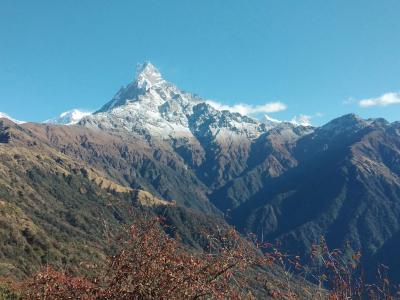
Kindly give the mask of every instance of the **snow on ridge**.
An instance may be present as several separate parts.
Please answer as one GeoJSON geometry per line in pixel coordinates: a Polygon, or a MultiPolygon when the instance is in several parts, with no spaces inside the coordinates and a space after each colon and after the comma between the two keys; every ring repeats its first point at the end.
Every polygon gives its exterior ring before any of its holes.
{"type": "Polygon", "coordinates": [[[5,118],[17,124],[22,124],[27,122],[23,121],[17,120],[11,117],[7,114],[2,112],[0,112],[0,118],[5,118]]]}
{"type": "Polygon", "coordinates": [[[276,119],[273,118],[266,114],[265,114],[261,120],[261,122],[267,123],[278,124],[283,122],[283,121],[276,119]]]}

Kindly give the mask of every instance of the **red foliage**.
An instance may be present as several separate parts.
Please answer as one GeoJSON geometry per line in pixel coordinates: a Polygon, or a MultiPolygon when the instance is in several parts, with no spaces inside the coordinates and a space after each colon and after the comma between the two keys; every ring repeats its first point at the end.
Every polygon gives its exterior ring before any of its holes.
{"type": "Polygon", "coordinates": [[[124,245],[120,253],[112,258],[109,265],[105,269],[107,273],[101,278],[91,281],[83,278],[67,276],[48,267],[25,283],[26,298],[31,299],[175,299],[202,299],[206,298],[221,299],[240,299],[251,297],[241,285],[243,281],[239,274],[249,266],[257,263],[260,256],[250,250],[250,245],[237,234],[234,230],[230,230],[217,237],[210,237],[210,248],[208,253],[191,253],[175,240],[166,235],[156,220],[150,221],[138,221],[130,227],[130,238],[124,245]]]}
{"type": "Polygon", "coordinates": [[[343,300],[348,299],[397,299],[385,274],[386,268],[381,266],[377,283],[370,285],[365,283],[357,270],[361,254],[355,251],[351,256],[345,255],[338,249],[330,250],[324,239],[312,247],[312,259],[316,261],[315,266],[302,266],[300,257],[282,253],[272,244],[266,243],[253,246],[233,229],[218,232],[218,236],[208,235],[209,247],[208,252],[194,253],[184,247],[175,239],[168,236],[161,227],[162,220],[140,220],[130,227],[128,240],[123,243],[121,252],[111,258],[109,264],[102,268],[103,275],[93,279],[69,276],[48,267],[27,281],[22,286],[22,297],[26,299],[82,299],[86,300],[115,299],[123,300],[134,299],[254,299],[248,288],[246,270],[251,266],[281,265],[282,283],[278,286],[259,277],[260,284],[273,299],[300,299],[292,284],[298,275],[315,280],[319,286],[312,291],[305,284],[304,291],[315,299],[343,300]],[[263,257],[256,248],[262,248],[266,251],[263,257]]]}
{"type": "Polygon", "coordinates": [[[56,300],[61,299],[81,299],[83,300],[96,299],[97,292],[96,285],[84,278],[68,276],[61,272],[56,271],[50,267],[47,267],[41,272],[37,274],[31,279],[26,282],[23,287],[24,298],[31,299],[52,299],[56,300]]]}

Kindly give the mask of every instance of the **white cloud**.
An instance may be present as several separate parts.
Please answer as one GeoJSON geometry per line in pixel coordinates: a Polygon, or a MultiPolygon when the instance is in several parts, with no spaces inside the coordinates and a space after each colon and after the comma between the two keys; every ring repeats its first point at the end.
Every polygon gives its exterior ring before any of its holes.
{"type": "Polygon", "coordinates": [[[216,109],[221,110],[227,110],[233,112],[237,112],[243,115],[251,115],[261,113],[272,113],[282,111],[287,109],[287,105],[281,102],[271,102],[260,105],[252,105],[241,103],[230,105],[223,104],[215,101],[208,100],[207,103],[216,109]]]}
{"type": "Polygon", "coordinates": [[[311,121],[314,118],[320,118],[325,114],[318,112],[313,115],[300,114],[295,116],[289,121],[284,121],[272,118],[267,115],[267,113],[272,113],[282,111],[287,109],[287,105],[281,102],[271,102],[260,105],[252,105],[241,103],[230,105],[223,104],[212,100],[205,101],[214,108],[218,110],[227,110],[233,112],[237,112],[243,115],[251,115],[263,113],[264,115],[261,121],[268,121],[277,123],[284,122],[289,122],[295,125],[300,126],[298,125],[307,126],[312,126],[311,121]]]}
{"type": "Polygon", "coordinates": [[[386,106],[394,104],[400,104],[400,93],[395,93],[391,92],[393,93],[387,93],[382,95],[382,96],[375,98],[371,98],[363,99],[358,102],[361,107],[383,106],[386,106]]]}
{"type": "Polygon", "coordinates": [[[297,116],[295,116],[293,117],[290,122],[296,125],[309,126],[311,126],[311,122],[312,116],[301,114],[297,116]]]}

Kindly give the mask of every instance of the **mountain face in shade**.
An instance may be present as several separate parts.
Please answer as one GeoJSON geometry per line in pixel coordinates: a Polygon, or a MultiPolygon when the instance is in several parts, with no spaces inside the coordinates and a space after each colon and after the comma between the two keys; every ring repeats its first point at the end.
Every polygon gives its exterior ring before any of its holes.
{"type": "MultiPolygon", "coordinates": [[[[394,267],[392,271],[393,278],[398,278],[399,272],[397,254],[390,250],[390,245],[397,245],[400,241],[400,122],[390,123],[382,119],[364,120],[354,115],[347,115],[334,120],[299,139],[290,148],[288,154],[292,162],[291,167],[275,178],[265,179],[258,191],[250,196],[244,192],[241,203],[229,206],[232,223],[247,232],[255,232],[267,240],[278,240],[282,242],[282,247],[292,252],[302,254],[307,253],[313,243],[317,242],[320,236],[325,236],[330,246],[340,248],[348,242],[355,249],[360,249],[363,255],[362,261],[370,276],[378,261],[394,267]]],[[[235,200],[238,195],[229,190],[218,196],[233,195],[235,200]]],[[[241,186],[245,186],[242,182],[250,183],[251,179],[238,179],[241,186]]]]}

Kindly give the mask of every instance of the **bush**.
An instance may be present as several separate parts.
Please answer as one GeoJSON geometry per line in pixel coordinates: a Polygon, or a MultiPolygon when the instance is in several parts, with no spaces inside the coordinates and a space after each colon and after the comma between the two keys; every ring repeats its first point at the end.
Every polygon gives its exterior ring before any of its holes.
{"type": "Polygon", "coordinates": [[[168,236],[159,225],[159,220],[136,221],[129,229],[129,239],[125,242],[119,254],[111,258],[109,265],[104,268],[102,276],[91,280],[78,277],[71,277],[61,272],[57,272],[51,268],[46,268],[24,284],[24,298],[29,299],[160,299],[241,299],[252,296],[244,288],[245,283],[239,275],[250,265],[261,263],[259,259],[263,256],[257,255],[256,251],[249,251],[252,247],[233,230],[228,230],[217,236],[210,237],[207,253],[192,253],[186,249],[176,240],[168,236]]]}

